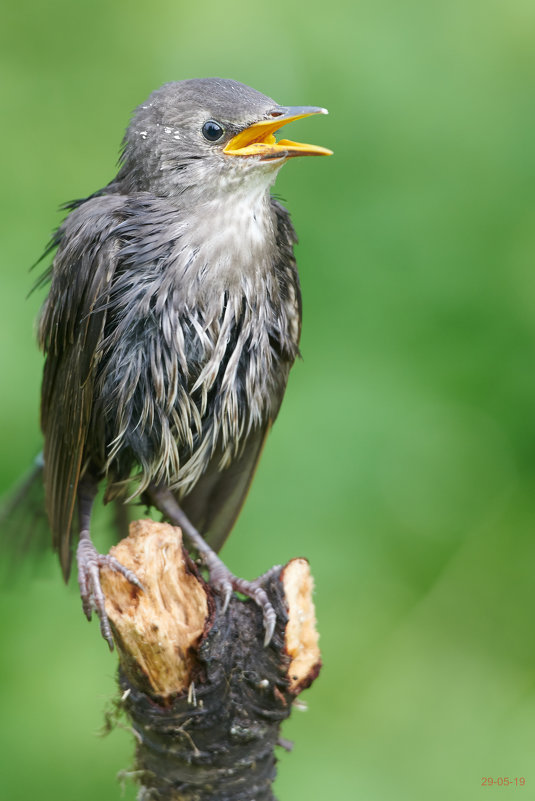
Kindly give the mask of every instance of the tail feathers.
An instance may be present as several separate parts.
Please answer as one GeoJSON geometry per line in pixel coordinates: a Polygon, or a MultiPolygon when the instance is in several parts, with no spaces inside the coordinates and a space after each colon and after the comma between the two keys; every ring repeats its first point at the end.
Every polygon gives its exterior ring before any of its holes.
{"type": "Polygon", "coordinates": [[[40,453],[27,475],[8,494],[0,505],[0,552],[3,568],[2,573],[9,577],[12,568],[17,569],[18,563],[37,560],[50,548],[51,534],[46,514],[43,480],[43,460],[40,453]]]}

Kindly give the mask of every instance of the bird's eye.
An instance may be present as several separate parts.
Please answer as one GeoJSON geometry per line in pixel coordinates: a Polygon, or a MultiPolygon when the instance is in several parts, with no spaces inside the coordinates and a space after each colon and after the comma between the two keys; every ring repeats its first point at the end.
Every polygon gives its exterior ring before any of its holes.
{"type": "Polygon", "coordinates": [[[202,131],[204,138],[210,142],[215,142],[221,139],[224,134],[224,128],[217,122],[213,120],[209,120],[202,126],[202,131]]]}

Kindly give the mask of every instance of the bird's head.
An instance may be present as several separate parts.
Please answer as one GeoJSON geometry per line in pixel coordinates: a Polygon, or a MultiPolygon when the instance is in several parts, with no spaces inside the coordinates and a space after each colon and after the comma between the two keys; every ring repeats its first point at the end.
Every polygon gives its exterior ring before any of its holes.
{"type": "Polygon", "coordinates": [[[121,168],[117,179],[127,192],[148,191],[161,196],[187,196],[187,203],[201,202],[207,193],[213,198],[235,188],[236,183],[252,184],[267,189],[274,181],[277,171],[287,159],[301,155],[330,155],[331,151],[321,147],[283,139],[276,142],[275,132],[290,121],[316,114],[327,114],[324,108],[279,106],[274,100],[247,86],[232,80],[210,78],[188,80],[166,84],[154,92],[135,112],[124,138],[121,168]]]}

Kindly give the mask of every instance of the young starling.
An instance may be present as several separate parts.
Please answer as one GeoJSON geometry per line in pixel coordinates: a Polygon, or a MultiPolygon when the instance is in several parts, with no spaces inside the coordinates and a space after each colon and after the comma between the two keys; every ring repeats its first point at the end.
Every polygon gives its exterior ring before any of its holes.
{"type": "Polygon", "coordinates": [[[45,277],[51,287],[40,316],[39,339],[46,358],[42,388],[41,423],[44,436],[44,478],[47,514],[66,580],[70,574],[72,534],[77,535],[78,578],[85,615],[97,611],[103,636],[113,646],[99,576],[100,567],[108,565],[141,587],[136,576],[111,557],[97,553],[90,536],[90,515],[99,482],[106,482],[105,501],[141,499],[179,526],[208,569],[212,584],[227,602],[233,589],[252,597],[262,607],[267,641],[272,633],[276,616],[259,584],[234,577],[216,554],[234,524],[247,493],[266,435],[277,415],[291,366],[297,356],[301,322],[301,298],[293,248],[296,238],[288,213],[269,191],[282,164],[296,155],[330,155],[329,149],[275,138],[274,132],[292,120],[327,112],[323,108],[279,106],[270,98],[238,82],[216,78],[169,83],[156,90],[135,112],[124,138],[119,172],[112,182],[86,199],[75,201],[52,241],[58,252],[45,277]]]}

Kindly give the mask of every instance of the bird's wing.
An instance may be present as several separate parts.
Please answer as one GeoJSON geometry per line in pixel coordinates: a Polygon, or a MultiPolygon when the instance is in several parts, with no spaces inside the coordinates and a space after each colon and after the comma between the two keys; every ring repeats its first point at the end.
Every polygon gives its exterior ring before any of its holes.
{"type": "Polygon", "coordinates": [[[59,247],[53,266],[51,288],[41,316],[39,333],[41,345],[46,355],[41,397],[41,425],[44,436],[44,477],[46,504],[54,546],[58,550],[65,579],[69,576],[71,560],[71,532],[76,499],[93,404],[93,391],[106,317],[106,307],[110,288],[117,262],[118,240],[109,233],[114,218],[106,207],[98,213],[78,210],[69,216],[64,224],[59,247]]]}
{"type": "Polygon", "coordinates": [[[216,551],[220,550],[235,523],[247,496],[270,426],[266,426],[251,433],[246,442],[241,456],[222,470],[219,466],[221,454],[216,451],[207,468],[190,493],[178,500],[182,509],[192,523],[202,535],[206,542],[216,551]]]}

